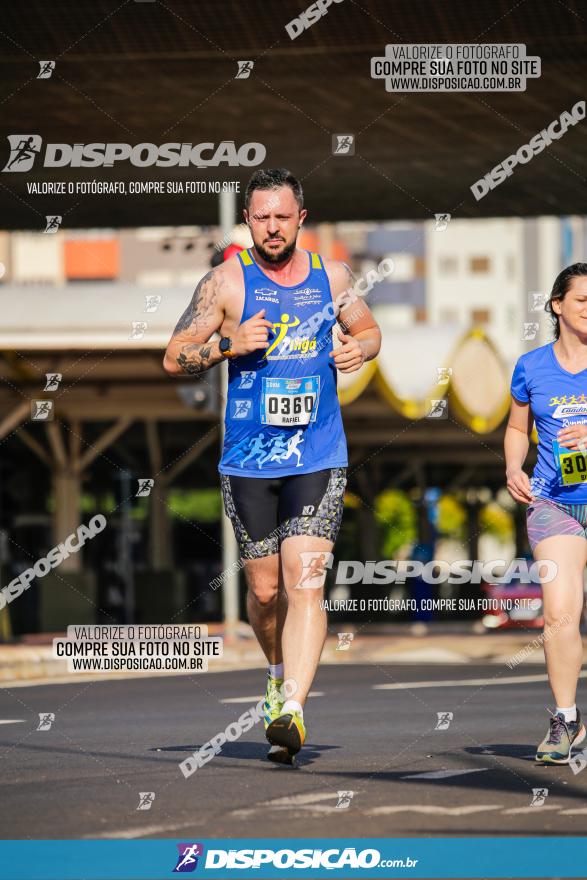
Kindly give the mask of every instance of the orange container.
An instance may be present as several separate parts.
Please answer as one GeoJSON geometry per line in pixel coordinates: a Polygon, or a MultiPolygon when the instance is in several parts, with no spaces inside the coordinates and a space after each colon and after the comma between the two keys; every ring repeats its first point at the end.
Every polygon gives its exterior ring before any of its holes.
{"type": "Polygon", "coordinates": [[[65,261],[65,277],[70,280],[77,279],[113,279],[118,277],[119,269],[119,242],[114,239],[72,239],[65,241],[64,255],[65,261]]]}

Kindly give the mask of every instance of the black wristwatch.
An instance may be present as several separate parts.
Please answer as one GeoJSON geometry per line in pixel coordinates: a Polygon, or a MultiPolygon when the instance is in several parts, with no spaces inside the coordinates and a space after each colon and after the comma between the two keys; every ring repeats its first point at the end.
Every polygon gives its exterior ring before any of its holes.
{"type": "Polygon", "coordinates": [[[224,357],[232,358],[236,356],[232,350],[232,342],[231,338],[227,337],[221,337],[219,344],[219,349],[224,357]]]}

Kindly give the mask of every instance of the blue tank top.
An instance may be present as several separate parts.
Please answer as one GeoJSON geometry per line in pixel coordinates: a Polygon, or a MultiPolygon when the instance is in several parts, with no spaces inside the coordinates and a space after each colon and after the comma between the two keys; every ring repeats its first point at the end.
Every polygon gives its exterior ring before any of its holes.
{"type": "Polygon", "coordinates": [[[264,478],[288,476],[348,465],[347,449],[337,392],[337,372],[332,357],[332,329],[336,322],[329,281],[319,254],[309,252],[309,274],[303,281],[292,287],[280,285],[264,274],[247,249],[238,255],[244,272],[245,298],[240,324],[265,307],[265,318],[272,322],[267,347],[230,360],[223,450],[218,469],[222,474],[264,478]]]}

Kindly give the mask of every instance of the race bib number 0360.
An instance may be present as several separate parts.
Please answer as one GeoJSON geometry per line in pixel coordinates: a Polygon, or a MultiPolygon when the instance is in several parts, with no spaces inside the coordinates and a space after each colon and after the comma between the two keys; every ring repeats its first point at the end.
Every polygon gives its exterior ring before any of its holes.
{"type": "Polygon", "coordinates": [[[553,441],[554,454],[558,472],[560,486],[579,484],[587,481],[587,457],[582,452],[570,450],[559,445],[557,441],[553,441]]]}
{"type": "Polygon", "coordinates": [[[261,405],[261,423],[278,426],[294,426],[305,425],[316,420],[318,405],[320,381],[319,375],[299,378],[263,378],[261,405]]]}

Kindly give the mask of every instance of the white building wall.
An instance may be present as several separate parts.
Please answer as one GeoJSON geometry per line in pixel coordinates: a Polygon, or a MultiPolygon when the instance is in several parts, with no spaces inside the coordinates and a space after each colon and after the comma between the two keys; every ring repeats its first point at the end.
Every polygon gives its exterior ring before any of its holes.
{"type": "MultiPolygon", "coordinates": [[[[549,297],[554,280],[564,267],[561,262],[561,223],[558,217],[539,217],[538,222],[538,230],[539,250],[538,273],[540,292],[549,297]]],[[[552,340],[552,323],[549,314],[541,311],[536,319],[539,323],[540,327],[537,345],[543,345],[552,340]]]]}
{"type": "Polygon", "coordinates": [[[29,283],[33,282],[63,284],[64,278],[63,237],[61,233],[47,234],[18,232],[11,235],[11,256],[12,280],[17,283],[29,283]]]}
{"type": "MultiPolygon", "coordinates": [[[[524,339],[524,323],[535,321],[541,325],[534,344],[538,345],[548,326],[544,313],[528,314],[529,292],[526,288],[524,233],[525,220],[518,218],[484,219],[452,220],[444,231],[434,231],[434,223],[428,223],[426,232],[427,254],[427,298],[429,320],[433,323],[459,322],[465,329],[475,323],[484,327],[506,361],[512,363],[529,345],[524,339]],[[487,323],[482,322],[483,312],[487,313],[487,323]]],[[[541,290],[548,292],[557,273],[560,256],[560,226],[557,218],[544,217],[538,219],[539,239],[538,255],[541,290]]]]}

